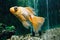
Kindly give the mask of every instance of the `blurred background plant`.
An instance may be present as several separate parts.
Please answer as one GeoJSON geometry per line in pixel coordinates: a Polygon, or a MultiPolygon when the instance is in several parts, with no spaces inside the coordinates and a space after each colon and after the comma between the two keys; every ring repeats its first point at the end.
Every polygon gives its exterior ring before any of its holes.
{"type": "Polygon", "coordinates": [[[13,26],[9,26],[2,23],[0,23],[0,40],[4,40],[10,38],[13,34],[14,36],[15,31],[15,27],[13,26]]]}

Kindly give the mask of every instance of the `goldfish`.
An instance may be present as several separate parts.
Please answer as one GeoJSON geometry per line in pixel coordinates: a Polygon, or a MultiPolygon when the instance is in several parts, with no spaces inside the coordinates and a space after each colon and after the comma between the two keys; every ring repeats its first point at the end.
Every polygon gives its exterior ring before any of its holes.
{"type": "Polygon", "coordinates": [[[25,28],[29,29],[30,26],[33,30],[35,32],[33,33],[38,33],[38,32],[41,28],[42,24],[43,25],[45,18],[43,17],[36,16],[35,13],[31,7],[24,7],[18,6],[20,7],[17,6],[12,7],[10,8],[10,12],[18,18],[21,22],[25,28]]]}

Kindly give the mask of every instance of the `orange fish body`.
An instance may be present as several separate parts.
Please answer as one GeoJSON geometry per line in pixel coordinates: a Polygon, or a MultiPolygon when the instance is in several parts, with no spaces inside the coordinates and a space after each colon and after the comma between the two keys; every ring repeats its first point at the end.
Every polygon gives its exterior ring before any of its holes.
{"type": "Polygon", "coordinates": [[[38,33],[39,30],[43,24],[43,25],[45,18],[41,17],[35,16],[33,10],[30,7],[16,7],[16,10],[15,7],[12,7],[10,8],[10,11],[13,15],[15,15],[22,23],[24,25],[25,28],[29,28],[30,24],[31,23],[33,27],[33,30],[35,33],[38,33]],[[28,22],[28,21],[30,21],[28,22]],[[29,23],[29,22],[31,22],[29,23]]]}

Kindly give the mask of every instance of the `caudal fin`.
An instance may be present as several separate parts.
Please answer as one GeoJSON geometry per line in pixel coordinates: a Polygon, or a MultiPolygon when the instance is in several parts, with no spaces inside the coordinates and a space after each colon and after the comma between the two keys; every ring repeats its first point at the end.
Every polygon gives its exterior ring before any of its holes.
{"type": "Polygon", "coordinates": [[[37,33],[39,29],[40,29],[44,22],[45,18],[41,17],[34,16],[32,19],[32,23],[34,31],[35,32],[37,33]]]}

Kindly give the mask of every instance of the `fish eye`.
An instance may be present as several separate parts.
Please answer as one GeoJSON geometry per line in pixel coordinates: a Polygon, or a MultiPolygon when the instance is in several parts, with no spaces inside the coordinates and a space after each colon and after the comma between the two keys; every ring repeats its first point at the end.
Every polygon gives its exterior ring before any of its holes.
{"type": "Polygon", "coordinates": [[[17,11],[18,7],[16,6],[14,7],[15,13],[17,11]]]}

